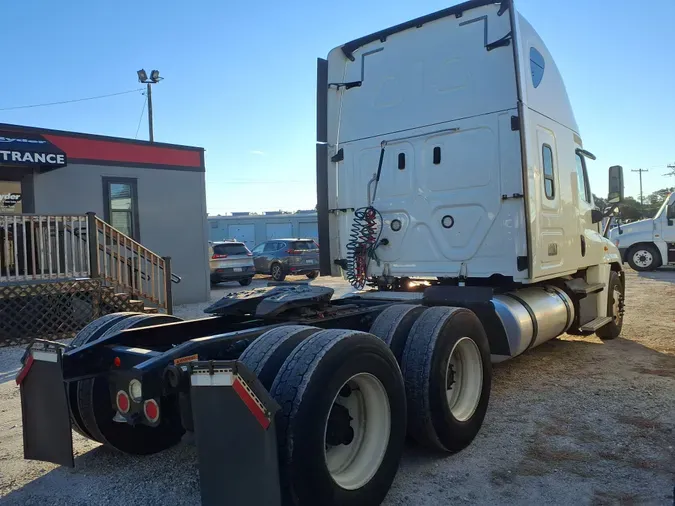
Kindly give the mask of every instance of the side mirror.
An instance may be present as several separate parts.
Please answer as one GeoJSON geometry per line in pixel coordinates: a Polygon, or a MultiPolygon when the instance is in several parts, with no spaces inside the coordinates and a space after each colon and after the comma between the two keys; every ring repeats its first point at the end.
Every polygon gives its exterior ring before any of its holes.
{"type": "Polygon", "coordinates": [[[594,224],[599,223],[603,220],[604,216],[602,212],[601,211],[597,209],[593,209],[591,212],[591,217],[593,225],[594,224]]]}
{"type": "Polygon", "coordinates": [[[610,204],[616,204],[622,202],[624,198],[624,192],[623,169],[621,166],[613,166],[609,168],[609,189],[607,202],[610,204]]]}

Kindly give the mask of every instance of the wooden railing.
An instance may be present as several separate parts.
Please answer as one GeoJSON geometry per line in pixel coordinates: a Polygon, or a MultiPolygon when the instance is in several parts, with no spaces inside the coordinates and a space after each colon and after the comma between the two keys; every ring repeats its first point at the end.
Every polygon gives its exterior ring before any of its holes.
{"type": "Polygon", "coordinates": [[[172,313],[172,282],[179,282],[180,278],[171,272],[170,258],[160,256],[98,218],[93,212],[85,215],[68,215],[62,216],[27,214],[0,214],[0,283],[7,283],[88,278],[102,278],[108,285],[132,297],[148,302],[170,314],[172,313]]]}
{"type": "Polygon", "coordinates": [[[90,276],[89,238],[87,232],[87,215],[54,216],[25,214],[0,214],[0,282],[18,282],[85,278],[90,276]]]}
{"type": "Polygon", "coordinates": [[[160,256],[108,224],[91,213],[87,218],[93,222],[89,229],[96,229],[96,260],[92,277],[99,276],[109,283],[129,292],[132,296],[142,298],[154,304],[171,312],[171,282],[176,280],[176,276],[171,276],[170,258],[160,256]]]}

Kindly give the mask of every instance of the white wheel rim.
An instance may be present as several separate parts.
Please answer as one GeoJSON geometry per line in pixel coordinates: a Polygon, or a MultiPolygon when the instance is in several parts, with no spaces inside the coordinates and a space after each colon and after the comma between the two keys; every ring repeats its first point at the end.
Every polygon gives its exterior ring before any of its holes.
{"type": "Polygon", "coordinates": [[[636,265],[644,268],[648,267],[652,264],[653,260],[653,256],[649,251],[645,250],[638,250],[633,256],[633,260],[636,265]]]}
{"type": "Polygon", "coordinates": [[[470,337],[462,337],[455,345],[451,353],[446,372],[446,395],[449,409],[454,417],[459,421],[466,421],[473,415],[477,408],[480,400],[483,382],[483,367],[480,350],[475,342],[470,337]]]}
{"type": "Polygon", "coordinates": [[[329,473],[337,485],[348,490],[359,489],[369,482],[380,467],[387,449],[391,427],[391,410],[386,390],[378,378],[368,373],[360,373],[351,377],[340,389],[349,386],[352,391],[348,397],[343,397],[338,393],[332,404],[338,404],[347,409],[351,418],[350,426],[354,433],[350,443],[330,447],[326,442],[326,435],[328,427],[328,416],[324,430],[324,438],[325,460],[329,473]]]}

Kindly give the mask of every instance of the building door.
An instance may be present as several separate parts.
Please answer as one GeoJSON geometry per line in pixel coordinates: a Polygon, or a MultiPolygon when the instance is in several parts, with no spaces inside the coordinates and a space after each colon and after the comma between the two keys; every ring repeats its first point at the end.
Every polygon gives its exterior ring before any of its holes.
{"type": "Polygon", "coordinates": [[[128,178],[121,178],[103,177],[103,184],[104,205],[105,215],[105,221],[124,234],[139,242],[140,242],[140,232],[138,210],[138,198],[137,183],[136,179],[128,178]]]}

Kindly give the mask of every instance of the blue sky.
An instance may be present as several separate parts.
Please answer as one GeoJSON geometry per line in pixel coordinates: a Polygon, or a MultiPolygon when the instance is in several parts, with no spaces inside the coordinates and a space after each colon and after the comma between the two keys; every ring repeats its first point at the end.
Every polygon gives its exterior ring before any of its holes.
{"type": "MultiPolygon", "coordinates": [[[[0,82],[0,108],[80,98],[137,89],[136,70],[158,68],[166,79],[154,87],[155,140],[206,147],[208,209],[212,213],[308,208],[315,205],[315,58],[325,56],[331,48],[368,33],[458,3],[435,0],[343,0],[339,2],[237,2],[218,0],[156,0],[111,2],[24,0],[3,4],[3,78],[0,82]]],[[[647,10],[633,0],[516,0],[520,10],[542,36],[563,74],[586,147],[598,156],[590,175],[593,191],[601,197],[606,193],[606,167],[620,163],[626,170],[627,193],[638,195],[638,176],[629,170],[640,167],[650,169],[644,176],[645,194],[675,182],[662,177],[667,163],[675,163],[675,68],[670,37],[675,11],[674,0],[651,0],[647,10]]],[[[0,122],[5,122],[134,138],[145,99],[140,92],[98,100],[41,108],[0,111],[0,122]]],[[[147,140],[147,123],[143,117],[138,138],[147,140]]]]}

